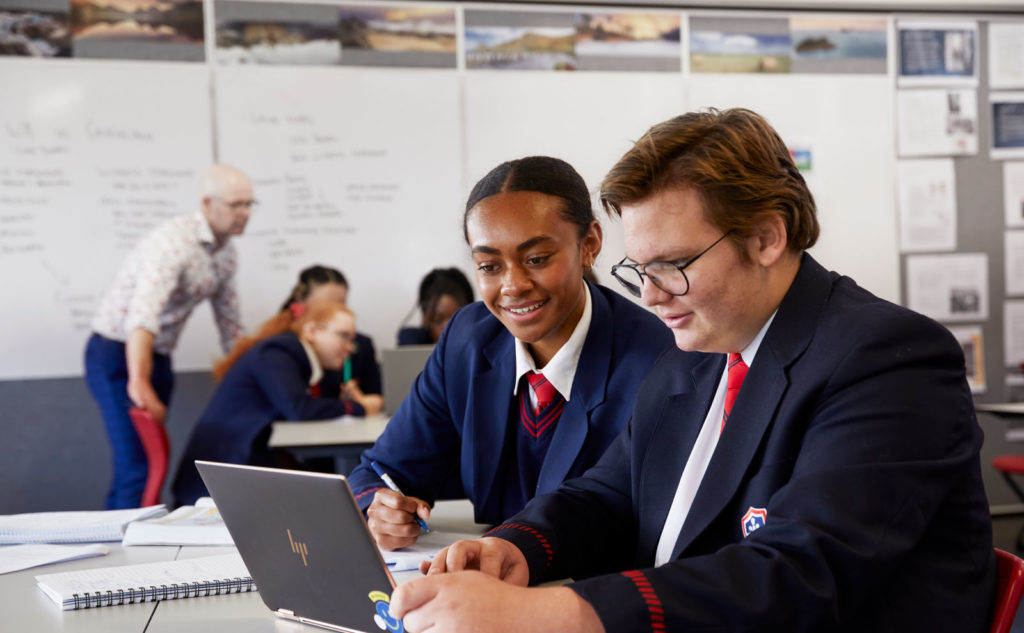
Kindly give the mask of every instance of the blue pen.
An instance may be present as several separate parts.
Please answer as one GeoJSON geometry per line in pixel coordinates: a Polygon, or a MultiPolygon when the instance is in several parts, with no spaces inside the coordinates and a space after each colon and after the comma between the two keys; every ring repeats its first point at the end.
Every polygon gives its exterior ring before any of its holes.
{"type": "MultiPolygon", "coordinates": [[[[374,470],[389,489],[399,494],[404,496],[404,494],[395,483],[391,477],[385,472],[375,460],[370,464],[374,470]]],[[[429,528],[424,520],[416,514],[416,520],[424,532],[429,532],[429,528]]]]}

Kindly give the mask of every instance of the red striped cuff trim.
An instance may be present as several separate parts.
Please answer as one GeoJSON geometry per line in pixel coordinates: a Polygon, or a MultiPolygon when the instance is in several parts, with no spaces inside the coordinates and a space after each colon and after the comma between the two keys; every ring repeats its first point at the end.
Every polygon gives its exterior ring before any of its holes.
{"type": "Polygon", "coordinates": [[[637,570],[620,572],[632,581],[643,599],[647,607],[652,631],[658,632],[662,632],[666,630],[664,611],[661,601],[648,580],[643,573],[637,570]]]}
{"type": "Polygon", "coordinates": [[[545,552],[546,560],[545,570],[550,567],[553,559],[553,552],[550,544],[544,535],[532,527],[520,524],[502,524],[486,532],[483,536],[487,536],[497,531],[507,529],[513,529],[523,531],[535,537],[543,548],[545,552]]]}
{"type": "Polygon", "coordinates": [[[363,491],[355,495],[355,499],[359,499],[368,494],[373,493],[379,490],[385,489],[385,486],[379,486],[377,487],[371,488],[363,491]]]}

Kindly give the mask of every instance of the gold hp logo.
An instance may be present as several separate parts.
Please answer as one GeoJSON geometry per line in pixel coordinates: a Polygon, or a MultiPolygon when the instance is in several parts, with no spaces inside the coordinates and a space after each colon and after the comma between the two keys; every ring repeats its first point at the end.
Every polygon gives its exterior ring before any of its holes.
{"type": "Polygon", "coordinates": [[[293,552],[298,554],[301,556],[304,566],[308,566],[307,560],[308,550],[306,544],[301,542],[295,541],[292,537],[290,529],[286,529],[289,541],[293,552]]]}

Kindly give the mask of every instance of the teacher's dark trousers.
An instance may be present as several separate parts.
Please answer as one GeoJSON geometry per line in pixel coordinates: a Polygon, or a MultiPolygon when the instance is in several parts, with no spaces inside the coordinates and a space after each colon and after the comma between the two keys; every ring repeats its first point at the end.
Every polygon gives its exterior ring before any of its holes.
{"type": "MultiPolygon", "coordinates": [[[[106,509],[134,508],[140,506],[148,472],[148,463],[140,440],[130,420],[128,411],[132,404],[127,393],[128,372],[124,343],[93,334],[88,340],[85,352],[85,377],[91,393],[99,405],[112,451],[113,478],[105,503],[106,509]]],[[[174,380],[170,356],[154,353],[152,367],[151,383],[161,402],[168,405],[173,389],[174,380]]]]}

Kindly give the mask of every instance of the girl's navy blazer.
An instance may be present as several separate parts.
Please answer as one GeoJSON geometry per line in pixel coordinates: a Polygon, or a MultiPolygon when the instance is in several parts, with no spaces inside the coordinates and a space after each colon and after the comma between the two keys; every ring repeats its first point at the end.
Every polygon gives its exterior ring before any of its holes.
{"type": "Polygon", "coordinates": [[[240,464],[267,465],[271,463],[271,455],[267,443],[273,422],[279,420],[310,420],[336,418],[346,414],[361,415],[365,412],[359,404],[346,400],[313,397],[308,391],[312,370],[307,354],[296,334],[287,332],[259,342],[241,356],[224,377],[192,432],[172,489],[179,504],[189,504],[208,493],[194,465],[194,460],[200,459],[240,464]]]}
{"type": "MultiPolygon", "coordinates": [[[[480,301],[458,311],[448,324],[420,376],[372,449],[366,451],[348,481],[364,510],[372,501],[372,492],[384,485],[369,464],[376,460],[406,494],[433,503],[452,476],[459,477],[466,496],[473,502],[477,522],[494,523],[502,520],[502,469],[517,467],[509,461],[505,445],[519,419],[512,401],[515,369],[514,338],[480,301]]],[[[536,495],[556,489],[563,480],[579,475],[596,462],[629,419],[638,386],[661,353],[674,346],[672,334],[654,315],[610,289],[588,283],[592,300],[592,319],[580,358],[570,397],[560,418],[539,476],[536,495]]]]}

